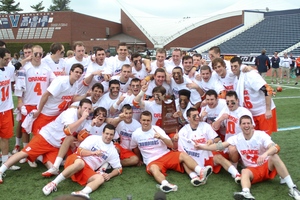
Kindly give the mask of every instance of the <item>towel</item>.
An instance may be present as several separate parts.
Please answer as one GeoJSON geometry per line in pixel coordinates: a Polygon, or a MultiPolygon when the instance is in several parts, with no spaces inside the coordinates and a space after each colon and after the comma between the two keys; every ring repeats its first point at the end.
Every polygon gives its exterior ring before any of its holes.
{"type": "Polygon", "coordinates": [[[33,114],[38,110],[32,110],[26,117],[23,122],[21,126],[22,126],[25,130],[29,135],[32,131],[32,127],[33,123],[34,122],[36,118],[33,118],[33,114]]]}

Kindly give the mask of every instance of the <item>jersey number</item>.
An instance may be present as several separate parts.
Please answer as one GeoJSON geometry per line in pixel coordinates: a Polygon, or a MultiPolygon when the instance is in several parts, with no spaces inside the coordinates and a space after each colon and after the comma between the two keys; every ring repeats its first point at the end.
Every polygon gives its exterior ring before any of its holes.
{"type": "Polygon", "coordinates": [[[35,87],[34,88],[34,92],[36,92],[38,96],[42,95],[41,83],[40,85],[40,83],[36,83],[35,87]]]}
{"type": "Polygon", "coordinates": [[[235,134],[235,123],[232,121],[228,121],[227,124],[226,133],[229,134],[235,134]]]}
{"type": "Polygon", "coordinates": [[[9,97],[9,86],[5,87],[2,87],[1,90],[1,100],[2,102],[6,101],[9,97]]]}
{"type": "Polygon", "coordinates": [[[250,100],[250,97],[248,96],[244,96],[244,106],[249,109],[253,108],[253,106],[250,100]]]}

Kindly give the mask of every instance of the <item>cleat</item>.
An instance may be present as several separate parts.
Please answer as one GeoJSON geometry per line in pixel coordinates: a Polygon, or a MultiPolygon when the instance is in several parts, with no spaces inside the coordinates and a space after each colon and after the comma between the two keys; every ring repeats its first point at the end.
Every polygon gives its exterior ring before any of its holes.
{"type": "Polygon", "coordinates": [[[203,181],[201,181],[199,177],[195,177],[191,179],[191,184],[194,186],[198,186],[202,185],[203,181]]]}
{"type": "Polygon", "coordinates": [[[212,172],[212,168],[211,166],[207,166],[203,168],[202,168],[199,175],[199,178],[201,182],[205,181],[206,183],[206,180],[208,177],[212,172]]]}
{"type": "Polygon", "coordinates": [[[241,175],[239,174],[238,173],[234,179],[237,184],[240,184],[241,182],[241,175]]]}
{"type": "Polygon", "coordinates": [[[86,197],[88,200],[90,198],[88,194],[81,191],[75,191],[70,194],[74,196],[79,196],[86,197]]]}
{"type": "Polygon", "coordinates": [[[300,192],[295,185],[294,187],[290,189],[289,194],[289,196],[293,197],[295,200],[300,200],[300,192]]]}
{"type": "Polygon", "coordinates": [[[21,164],[26,163],[27,162],[27,158],[23,158],[18,162],[21,164]]]}
{"type": "Polygon", "coordinates": [[[14,149],[12,150],[12,154],[14,154],[20,152],[20,150],[21,150],[19,145],[15,145],[14,149]]]}
{"type": "Polygon", "coordinates": [[[27,161],[30,167],[35,168],[37,167],[37,163],[36,162],[32,162],[28,160],[29,161],[27,161]]]}
{"type": "Polygon", "coordinates": [[[174,191],[177,191],[178,187],[179,186],[175,185],[169,183],[165,185],[160,185],[159,187],[162,192],[167,193],[174,191]]]}
{"type": "Polygon", "coordinates": [[[250,192],[235,192],[234,195],[234,199],[237,200],[255,200],[255,199],[250,192]]]}
{"type": "Polygon", "coordinates": [[[42,176],[46,177],[50,177],[56,175],[60,174],[59,173],[59,170],[57,169],[58,168],[52,167],[47,170],[47,171],[42,173],[42,176]]]}
{"type": "Polygon", "coordinates": [[[48,196],[51,192],[55,191],[53,192],[57,191],[56,184],[53,182],[48,183],[46,186],[44,186],[42,190],[45,195],[48,196]]]}
{"type": "Polygon", "coordinates": [[[21,169],[21,167],[13,165],[7,169],[9,170],[16,171],[21,169]]]}

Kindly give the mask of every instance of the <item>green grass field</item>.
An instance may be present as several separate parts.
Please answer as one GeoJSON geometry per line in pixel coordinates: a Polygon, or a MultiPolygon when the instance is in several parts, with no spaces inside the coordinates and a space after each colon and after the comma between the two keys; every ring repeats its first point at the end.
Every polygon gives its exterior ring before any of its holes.
{"type": "MultiPolygon", "coordinates": [[[[4,183],[0,185],[0,200],[41,199],[52,199],[63,194],[68,194],[79,189],[83,188],[69,179],[64,181],[58,185],[58,190],[47,197],[43,195],[42,188],[46,184],[53,178],[42,178],[41,173],[47,169],[43,165],[39,163],[37,168],[31,168],[26,164],[16,164],[22,167],[20,171],[7,171],[4,179],[4,183]]],[[[197,199],[208,200],[228,200],[233,199],[233,192],[240,191],[241,187],[234,182],[230,175],[226,171],[222,170],[219,174],[212,174],[209,178],[206,185],[195,187],[190,184],[190,180],[187,174],[182,174],[169,170],[167,180],[172,183],[178,185],[178,191],[167,194],[167,200],[193,200],[197,199]]],[[[114,198],[125,200],[128,194],[132,195],[133,200],[151,200],[157,190],[156,183],[153,178],[145,172],[145,166],[140,167],[127,167],[123,169],[123,174],[105,183],[97,190],[91,194],[91,198],[95,200],[110,200],[114,198]]],[[[300,127],[298,106],[300,97],[300,86],[294,86],[293,80],[290,85],[282,84],[283,92],[277,94],[274,99],[277,109],[278,127],[281,129],[295,127],[300,127]]],[[[299,158],[300,147],[299,146],[299,128],[298,129],[275,132],[272,136],[273,140],[281,146],[280,156],[286,165],[293,179],[294,183],[300,187],[299,158]]],[[[251,192],[258,200],[287,200],[292,198],[288,196],[288,189],[286,185],[280,185],[278,176],[273,180],[252,185],[251,192]]],[[[15,142],[13,138],[10,143],[12,149],[15,142]]],[[[274,89],[278,86],[272,85],[274,89]]]]}

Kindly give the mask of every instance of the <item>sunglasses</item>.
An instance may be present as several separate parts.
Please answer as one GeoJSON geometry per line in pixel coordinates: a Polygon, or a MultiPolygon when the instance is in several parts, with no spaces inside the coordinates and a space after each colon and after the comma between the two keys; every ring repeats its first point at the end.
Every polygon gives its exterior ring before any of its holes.
{"type": "Polygon", "coordinates": [[[35,52],[34,55],[36,57],[39,55],[41,58],[43,54],[39,52],[35,52]]]}
{"type": "Polygon", "coordinates": [[[229,104],[234,105],[237,103],[235,102],[226,102],[227,105],[231,105],[229,104]]]}
{"type": "Polygon", "coordinates": [[[60,55],[61,53],[62,55],[65,54],[65,51],[61,51],[60,55]]]}

